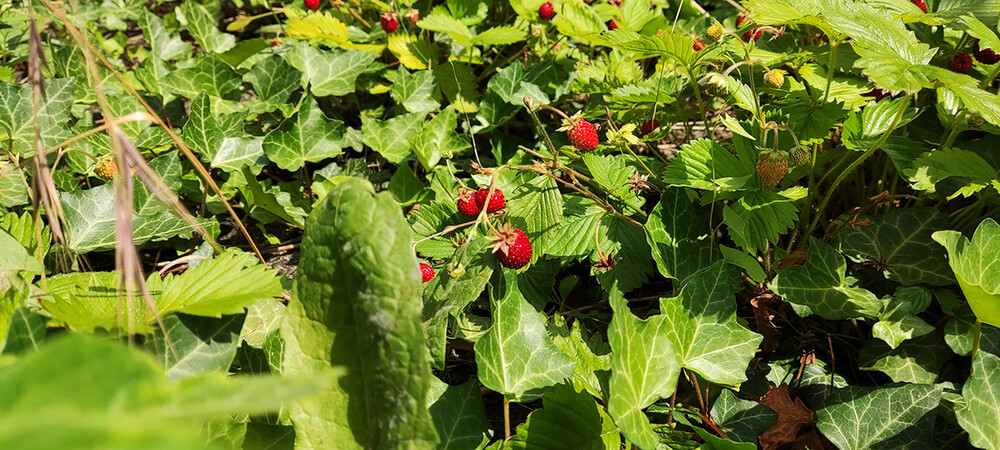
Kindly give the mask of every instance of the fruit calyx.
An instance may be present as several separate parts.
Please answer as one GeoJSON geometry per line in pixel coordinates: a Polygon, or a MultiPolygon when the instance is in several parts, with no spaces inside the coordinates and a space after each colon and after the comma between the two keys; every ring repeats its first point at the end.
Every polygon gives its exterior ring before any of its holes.
{"type": "Polygon", "coordinates": [[[515,228],[508,223],[496,230],[493,237],[492,248],[499,262],[505,267],[513,269],[519,269],[525,266],[531,260],[532,252],[532,246],[528,237],[522,230],[515,228]]]}

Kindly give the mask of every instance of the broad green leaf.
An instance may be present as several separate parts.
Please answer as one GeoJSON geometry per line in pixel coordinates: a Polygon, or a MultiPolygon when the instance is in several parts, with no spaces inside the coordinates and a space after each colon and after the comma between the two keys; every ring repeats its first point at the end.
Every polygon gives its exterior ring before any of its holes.
{"type": "Polygon", "coordinates": [[[599,407],[592,396],[585,392],[577,391],[570,385],[560,384],[543,396],[543,406],[530,414],[525,422],[517,427],[517,433],[504,445],[504,449],[533,449],[537,448],[575,450],[603,450],[607,448],[606,442],[609,438],[621,443],[617,431],[612,428],[612,432],[605,436],[599,407]]]}
{"type": "Polygon", "coordinates": [[[792,199],[771,191],[757,191],[745,194],[731,207],[727,206],[724,212],[724,220],[731,230],[732,237],[735,243],[751,254],[755,254],[765,249],[770,243],[777,243],[781,235],[793,228],[798,217],[798,213],[792,199]]]}
{"type": "Polygon", "coordinates": [[[5,287],[10,284],[5,282],[8,277],[15,277],[18,272],[24,271],[33,274],[42,274],[44,268],[39,260],[32,256],[26,248],[12,236],[4,230],[0,229],[0,247],[3,251],[0,255],[0,285],[5,287]]]}
{"type": "MultiPolygon", "coordinates": [[[[1000,37],[984,23],[980,21],[979,17],[984,17],[984,14],[968,14],[959,18],[959,21],[968,28],[968,33],[980,41],[980,49],[984,48],[995,49],[1000,48],[1000,37]]],[[[993,8],[994,13],[991,21],[994,26],[997,24],[997,16],[996,11],[1000,10],[1000,3],[995,0],[989,0],[998,3],[997,7],[993,8]]],[[[967,4],[979,6],[989,2],[967,2],[967,4]]]]}
{"type": "Polygon", "coordinates": [[[756,401],[744,400],[735,396],[733,392],[727,389],[722,391],[711,408],[711,416],[722,430],[732,439],[738,441],[756,443],[758,436],[774,423],[778,416],[772,409],[756,401]]]}
{"type": "Polygon", "coordinates": [[[846,261],[834,248],[816,238],[810,238],[806,262],[802,265],[795,265],[779,270],[770,286],[773,291],[798,308],[797,312],[803,316],[815,314],[830,320],[839,320],[863,317],[876,318],[883,308],[883,303],[873,294],[865,289],[853,286],[855,279],[846,276],[846,261]]]}
{"type": "Polygon", "coordinates": [[[607,211],[602,207],[589,199],[578,195],[566,195],[563,202],[564,206],[563,210],[564,214],[557,229],[552,233],[552,240],[546,253],[553,256],[580,258],[589,254],[595,249],[594,237],[598,230],[599,222],[607,215],[607,211]]]}
{"type": "Polygon", "coordinates": [[[240,332],[245,316],[241,315],[224,316],[218,319],[183,315],[172,315],[163,318],[166,334],[158,329],[152,341],[152,347],[156,353],[158,362],[162,364],[169,379],[175,381],[216,371],[227,372],[236,355],[240,332]]]}
{"type": "Polygon", "coordinates": [[[436,110],[440,105],[440,97],[434,72],[430,71],[418,71],[411,73],[403,69],[396,71],[396,78],[390,91],[391,97],[408,111],[415,113],[426,113],[436,110]]]}
{"type": "Polygon", "coordinates": [[[599,333],[587,340],[583,338],[581,321],[577,320],[573,322],[572,326],[568,327],[561,315],[555,314],[549,324],[549,330],[555,345],[568,355],[577,364],[573,377],[573,385],[577,388],[582,388],[597,398],[604,398],[605,375],[610,368],[610,349],[599,333]]]}
{"type": "Polygon", "coordinates": [[[949,263],[972,310],[981,321],[996,326],[1000,326],[1000,265],[996,264],[996,256],[1000,250],[1000,226],[994,220],[987,218],[978,227],[971,242],[959,232],[950,230],[937,231],[932,235],[933,239],[942,245],[947,249],[949,263]]]}
{"type": "Polygon", "coordinates": [[[971,375],[965,383],[962,389],[962,395],[966,403],[965,407],[957,410],[956,415],[958,422],[969,434],[969,442],[976,447],[991,449],[1000,448],[1000,443],[995,439],[1000,432],[1000,404],[997,400],[1000,396],[1000,357],[986,352],[978,352],[973,360],[971,375]]]}
{"type": "Polygon", "coordinates": [[[613,204],[618,205],[627,212],[640,211],[645,199],[637,194],[625,184],[636,173],[636,169],[627,165],[623,155],[602,155],[595,153],[589,153],[584,155],[582,159],[590,173],[592,179],[609,192],[613,204]]]}
{"type": "Polygon", "coordinates": [[[247,344],[256,348],[262,348],[267,335],[279,328],[286,307],[280,302],[273,299],[261,299],[254,304],[247,307],[247,315],[240,333],[240,339],[247,344]]]}
{"type": "Polygon", "coordinates": [[[449,15],[441,9],[435,9],[432,13],[419,20],[416,25],[421,28],[428,30],[441,32],[446,34],[456,43],[463,46],[470,46],[473,42],[473,33],[466,25],[449,15]]]}
{"type": "MultiPolygon", "coordinates": [[[[24,158],[34,154],[34,121],[28,119],[32,117],[33,94],[30,83],[13,84],[0,82],[0,136],[6,135],[3,139],[5,146],[8,139],[13,142],[9,145],[14,154],[24,158]]],[[[66,121],[70,118],[70,107],[74,98],[74,78],[50,79],[45,81],[46,102],[41,103],[38,112],[39,131],[46,148],[50,148],[71,137],[72,133],[66,125],[66,121]]],[[[9,168],[3,168],[5,174],[9,168]]]]}
{"type": "Polygon", "coordinates": [[[245,167],[250,167],[251,173],[259,173],[263,167],[269,163],[262,146],[264,138],[258,137],[226,137],[222,142],[211,163],[212,167],[218,168],[230,172],[235,172],[245,167]]]}
{"type": "Polygon", "coordinates": [[[666,33],[649,36],[645,36],[629,30],[620,28],[601,35],[601,43],[618,49],[635,53],[638,58],[661,57],[672,59],[683,66],[691,66],[697,61],[699,54],[693,50],[694,41],[689,36],[682,34],[666,33]]]}
{"type": "Polygon", "coordinates": [[[448,107],[428,122],[422,122],[423,130],[408,140],[418,160],[427,170],[431,169],[439,162],[440,158],[451,159],[454,155],[471,146],[467,140],[456,132],[458,117],[458,112],[448,107]]]}
{"type": "Polygon", "coordinates": [[[480,98],[480,93],[473,73],[469,64],[463,62],[449,61],[437,67],[436,72],[439,86],[456,111],[462,113],[473,113],[477,111],[480,98]]]}
{"type": "Polygon", "coordinates": [[[291,19],[286,26],[286,31],[289,36],[298,39],[308,40],[315,39],[323,39],[335,45],[347,42],[349,35],[348,28],[339,20],[333,16],[332,11],[325,11],[323,12],[313,12],[297,17],[290,15],[291,19]]]}
{"type": "Polygon", "coordinates": [[[242,118],[237,114],[220,114],[216,111],[212,111],[211,100],[208,93],[202,92],[193,98],[190,104],[190,113],[183,129],[183,137],[185,142],[194,152],[198,154],[203,162],[211,163],[218,152],[223,140],[227,137],[242,136],[242,118]]]}
{"type": "Polygon", "coordinates": [[[420,321],[419,282],[418,262],[411,247],[412,234],[398,207],[388,192],[373,196],[374,188],[365,181],[353,178],[336,185],[307,219],[293,298],[286,311],[281,331],[285,346],[281,368],[284,375],[316,375],[326,372],[333,366],[347,371],[334,386],[319,395],[295,405],[289,414],[296,427],[296,448],[327,448],[332,441],[340,448],[435,448],[438,438],[426,404],[432,376],[420,321]]]}
{"type": "Polygon", "coordinates": [[[427,258],[438,259],[447,259],[456,253],[455,244],[448,235],[438,236],[428,239],[424,239],[434,235],[447,226],[457,225],[464,222],[465,216],[459,215],[455,202],[446,200],[422,205],[419,209],[410,213],[409,220],[418,242],[415,248],[419,255],[427,258]]]}
{"type": "Polygon", "coordinates": [[[623,0],[620,5],[621,22],[619,25],[622,29],[640,31],[645,27],[645,25],[656,18],[661,13],[653,7],[642,0],[623,0]]]}
{"type": "Polygon", "coordinates": [[[257,95],[263,100],[276,104],[285,103],[296,90],[301,87],[302,73],[288,63],[280,55],[271,55],[255,63],[249,71],[244,75],[244,79],[252,85],[257,95]]]}
{"type": "Polygon", "coordinates": [[[526,183],[520,184],[511,192],[507,194],[508,218],[514,226],[523,230],[531,239],[533,250],[533,259],[536,260],[547,251],[548,247],[554,240],[556,231],[563,217],[563,200],[555,181],[550,177],[543,175],[539,175],[526,183]]]}
{"type": "Polygon", "coordinates": [[[436,379],[432,379],[430,392],[427,397],[427,406],[440,440],[438,449],[457,450],[480,448],[489,442],[492,433],[483,404],[479,383],[472,379],[461,385],[449,386],[436,379]]]}
{"type": "Polygon", "coordinates": [[[894,382],[901,383],[932,384],[936,381],[941,368],[945,362],[953,356],[939,333],[935,332],[913,340],[904,342],[894,349],[879,340],[870,340],[865,343],[858,355],[859,368],[863,370],[881,371],[890,377],[894,382]]]}
{"type": "Polygon", "coordinates": [[[525,70],[521,62],[517,61],[505,67],[497,74],[491,77],[487,85],[487,92],[492,92],[498,95],[508,104],[514,106],[515,111],[524,106],[524,97],[529,97],[533,99],[536,104],[546,104],[550,101],[549,97],[537,84],[530,82],[525,79],[525,70]]]}
{"type": "Polygon", "coordinates": [[[870,257],[886,264],[884,271],[887,278],[905,285],[923,284],[938,285],[947,285],[954,282],[953,276],[948,269],[945,251],[937,247],[931,238],[932,232],[946,228],[949,223],[948,218],[933,208],[895,208],[884,214],[872,217],[870,226],[847,231],[840,234],[845,255],[859,263],[863,263],[870,257]]]}
{"type": "Polygon", "coordinates": [[[947,148],[927,153],[914,160],[909,168],[905,169],[904,173],[913,184],[914,189],[936,192],[936,184],[949,177],[957,177],[965,184],[954,193],[950,195],[949,199],[959,196],[967,197],[985,188],[998,179],[997,169],[978,154],[969,150],[954,148],[947,148]]]}
{"type": "Polygon", "coordinates": [[[243,443],[241,448],[244,450],[290,450],[294,449],[295,439],[295,429],[291,426],[265,424],[251,421],[246,423],[246,429],[243,443]]]}
{"type": "Polygon", "coordinates": [[[123,344],[83,334],[70,334],[45,345],[37,352],[27,355],[0,373],[0,447],[36,450],[56,448],[74,450],[95,449],[151,449],[204,448],[205,442],[200,433],[204,421],[229,417],[235,414],[257,414],[278,409],[282,404],[315,392],[322,387],[320,380],[304,382],[267,377],[256,378],[212,376],[191,379],[179,384],[170,382],[152,358],[123,344]],[[48,381],[43,384],[36,382],[43,378],[48,381]]]}
{"type": "Polygon", "coordinates": [[[16,173],[19,169],[13,164],[6,160],[0,160],[0,208],[9,208],[26,204],[29,202],[29,198],[27,188],[24,182],[16,173]]]}
{"type": "Polygon", "coordinates": [[[924,311],[931,304],[931,292],[923,286],[897,287],[895,294],[887,299],[885,308],[879,315],[879,321],[873,325],[872,331],[873,337],[884,340],[892,348],[898,347],[904,340],[922,336],[927,334],[935,329],[916,315],[924,311]]]}
{"type": "MultiPolygon", "coordinates": [[[[601,37],[600,33],[607,29],[600,17],[594,9],[587,5],[576,2],[562,2],[559,6],[558,13],[553,21],[560,35],[568,37],[584,45],[592,45],[601,37]]],[[[538,11],[536,6],[533,11],[538,11]]]]}
{"type": "Polygon", "coordinates": [[[663,181],[671,185],[707,190],[715,188],[724,191],[742,190],[755,175],[752,170],[748,170],[730,153],[719,144],[709,140],[698,140],[684,145],[667,167],[663,174],[663,181]]]}
{"type": "Polygon", "coordinates": [[[760,282],[766,282],[767,276],[757,259],[743,251],[725,246],[720,244],[719,247],[721,254],[726,261],[745,270],[748,276],[755,281],[760,282]]]}
{"type": "Polygon", "coordinates": [[[560,383],[573,375],[575,364],[570,358],[552,343],[545,328],[544,316],[533,308],[519,291],[517,279],[513,271],[505,270],[502,277],[504,286],[496,286],[491,293],[492,326],[476,343],[474,347],[480,382],[488,388],[518,402],[530,402],[540,397],[544,389],[560,383]]]}
{"type": "Polygon", "coordinates": [[[608,386],[608,411],[626,439],[643,449],[655,449],[659,440],[643,410],[658,399],[669,397],[674,391],[681,368],[675,354],[673,345],[668,337],[669,325],[664,316],[658,315],[642,320],[632,314],[622,293],[616,289],[611,289],[609,301],[614,312],[608,330],[608,339],[611,349],[611,374],[608,386]]]}
{"type": "Polygon", "coordinates": [[[436,61],[436,48],[425,38],[405,33],[394,33],[388,36],[388,48],[396,57],[404,67],[410,70],[424,70],[433,66],[436,61]]]}
{"type": "Polygon", "coordinates": [[[862,449],[929,448],[936,415],[933,410],[938,406],[942,392],[942,385],[928,385],[906,384],[882,387],[847,387],[838,389],[826,399],[826,406],[817,411],[817,428],[838,448],[845,450],[862,449]]]}
{"type": "Polygon", "coordinates": [[[663,276],[683,282],[696,272],[710,265],[712,260],[712,245],[711,238],[706,231],[706,224],[702,222],[692,202],[683,188],[670,188],[663,191],[660,201],[650,214],[645,227],[648,244],[653,248],[652,255],[660,272],[663,276]]]}
{"type": "Polygon", "coordinates": [[[598,232],[599,248],[605,255],[611,268],[605,267],[596,250],[591,253],[590,260],[592,264],[591,271],[606,290],[616,283],[623,292],[629,292],[641,286],[648,280],[648,276],[655,271],[655,264],[651,257],[651,252],[643,227],[634,224],[616,216],[606,216],[601,222],[598,232]]]}
{"type": "MultiPolygon", "coordinates": [[[[149,166],[172,192],[179,192],[182,187],[182,175],[183,167],[178,152],[168,152],[149,161],[149,166]]],[[[133,210],[139,215],[147,215],[171,209],[152,193],[144,183],[136,183],[133,188],[133,210]]]]}
{"type": "Polygon", "coordinates": [[[365,116],[361,116],[364,143],[385,158],[391,163],[396,164],[400,162],[411,153],[411,146],[409,140],[418,135],[426,124],[422,113],[412,113],[398,116],[385,120],[381,120],[365,116]]]}
{"type": "Polygon", "coordinates": [[[478,45],[490,45],[494,46],[507,45],[525,40],[526,34],[523,29],[513,26],[496,26],[481,32],[472,39],[478,45]]]}
{"type": "Polygon", "coordinates": [[[263,140],[263,149],[269,159],[275,162],[280,168],[290,171],[296,171],[308,162],[317,162],[336,157],[343,153],[342,149],[344,130],[343,121],[328,119],[313,98],[307,98],[296,116],[287,120],[280,126],[266,135],[263,140]]]}
{"type": "Polygon", "coordinates": [[[194,66],[188,68],[176,69],[170,72],[158,81],[162,90],[191,99],[193,99],[204,90],[210,97],[227,98],[241,83],[241,76],[227,64],[215,55],[200,58],[194,66]]]}
{"type": "Polygon", "coordinates": [[[235,36],[219,30],[217,14],[218,10],[211,11],[205,6],[196,2],[182,2],[177,8],[178,18],[187,28],[196,41],[200,44],[200,47],[212,53],[222,53],[235,46],[235,36]]]}
{"type": "Polygon", "coordinates": [[[356,50],[339,50],[321,51],[315,47],[300,42],[286,57],[288,62],[303,73],[303,77],[309,84],[309,91],[317,97],[340,96],[354,93],[356,89],[355,82],[358,76],[363,73],[374,60],[376,56],[375,52],[356,50]]]}
{"type": "Polygon", "coordinates": [[[763,337],[748,330],[737,322],[734,281],[726,262],[719,261],[709,268],[692,276],[684,285],[677,297],[660,299],[661,314],[667,326],[667,336],[671,341],[679,364],[696,372],[709,381],[726,386],[734,386],[746,380],[745,371],[763,337]]]}
{"type": "Polygon", "coordinates": [[[431,191],[425,187],[423,183],[413,172],[410,168],[404,165],[397,167],[397,169],[390,179],[388,186],[389,190],[393,195],[396,201],[403,206],[410,206],[431,194],[431,191]]]}
{"type": "Polygon", "coordinates": [[[178,59],[184,54],[188,54],[191,50],[191,46],[178,36],[170,35],[163,19],[148,10],[144,12],[140,22],[144,34],[144,38],[148,41],[153,55],[163,61],[168,61],[178,59]]]}
{"type": "MultiPolygon", "coordinates": [[[[24,307],[16,307],[10,317],[9,324],[6,329],[4,342],[1,347],[4,354],[19,354],[37,350],[46,336],[47,332],[46,326],[47,318],[24,307]]],[[[16,299],[16,291],[9,288],[4,297],[0,297],[0,302],[5,302],[9,299],[16,299]]],[[[1,308],[5,308],[11,305],[5,304],[1,308]]]]}

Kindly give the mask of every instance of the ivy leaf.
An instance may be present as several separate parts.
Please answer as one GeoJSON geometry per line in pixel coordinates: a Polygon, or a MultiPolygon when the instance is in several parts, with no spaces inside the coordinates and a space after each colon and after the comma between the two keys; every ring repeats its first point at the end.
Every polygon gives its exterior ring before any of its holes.
{"type": "Polygon", "coordinates": [[[906,384],[886,387],[847,387],[836,390],[826,401],[827,406],[817,411],[817,427],[838,448],[846,450],[861,449],[921,448],[930,446],[936,415],[933,410],[939,405],[943,388],[939,385],[906,384]]]}
{"type": "Polygon", "coordinates": [[[675,279],[683,283],[690,276],[703,268],[708,267],[712,260],[712,243],[709,235],[705,233],[705,225],[696,212],[695,208],[685,189],[672,188],[663,190],[660,201],[650,214],[645,225],[646,237],[649,244],[653,249],[652,255],[659,271],[665,277],[675,279]]]}
{"type": "Polygon", "coordinates": [[[423,130],[409,140],[411,146],[417,158],[425,169],[430,170],[438,163],[441,157],[449,159],[463,150],[472,146],[466,140],[455,131],[457,127],[457,112],[453,109],[449,108],[444,110],[428,122],[422,122],[423,130]]]}
{"type": "Polygon", "coordinates": [[[276,129],[267,134],[263,140],[263,152],[283,170],[296,171],[309,162],[317,162],[337,157],[343,153],[342,146],[344,127],[343,121],[328,119],[312,97],[304,100],[302,107],[293,119],[286,120],[276,129]]]}
{"type": "Polygon", "coordinates": [[[204,5],[194,2],[183,2],[176,8],[179,13],[178,20],[182,22],[201,47],[211,53],[223,53],[235,46],[235,35],[221,32],[218,28],[217,8],[212,12],[204,5]]]}
{"type": "Polygon", "coordinates": [[[595,249],[590,259],[594,265],[591,269],[602,286],[607,289],[616,283],[623,292],[628,292],[642,285],[648,279],[648,275],[653,272],[655,264],[652,260],[650,248],[643,228],[616,216],[610,216],[604,218],[599,229],[600,250],[605,253],[607,259],[614,262],[609,269],[598,265],[602,262],[595,249]]]}
{"type": "Polygon", "coordinates": [[[517,61],[509,65],[491,78],[487,85],[487,92],[492,92],[498,95],[508,104],[514,106],[515,111],[524,105],[524,98],[529,97],[533,99],[536,104],[546,104],[550,102],[549,96],[536,84],[526,80],[525,70],[521,62],[517,61]]]}
{"type": "Polygon", "coordinates": [[[994,220],[987,218],[978,227],[971,242],[959,232],[950,230],[937,231],[932,235],[933,239],[945,247],[948,252],[949,263],[972,310],[981,321],[996,326],[1000,326],[1000,265],[996,264],[996,256],[1000,250],[1000,226],[994,220]]]}
{"type": "Polygon", "coordinates": [[[978,154],[969,150],[954,148],[947,148],[927,153],[914,160],[910,167],[904,170],[904,174],[908,176],[915,189],[931,192],[936,192],[936,184],[950,177],[958,177],[965,184],[947,198],[951,199],[960,196],[967,197],[985,188],[998,179],[997,169],[978,154]]]}
{"type": "MultiPolygon", "coordinates": [[[[5,140],[12,140],[14,154],[19,155],[23,158],[34,155],[34,122],[25,118],[32,118],[32,86],[28,83],[15,84],[0,82],[0,134],[6,134],[5,140]]],[[[46,80],[46,102],[40,105],[38,113],[38,122],[43,142],[46,148],[50,148],[71,137],[72,133],[65,124],[70,117],[70,107],[74,98],[74,80],[71,78],[46,80]]]]}
{"type": "Polygon", "coordinates": [[[601,411],[593,397],[585,392],[581,392],[568,385],[560,384],[543,396],[543,406],[530,414],[525,422],[517,427],[517,433],[504,445],[504,449],[532,449],[537,448],[575,450],[602,450],[612,447],[607,444],[613,442],[616,446],[620,444],[620,438],[613,424],[603,424],[601,411]]]}
{"type": "Polygon", "coordinates": [[[942,286],[954,283],[954,278],[947,265],[946,252],[936,246],[930,235],[935,231],[947,228],[949,222],[947,217],[933,208],[895,208],[884,214],[870,218],[871,224],[867,227],[849,230],[840,234],[844,253],[855,262],[862,263],[870,257],[885,263],[886,267],[883,272],[888,279],[899,282],[905,285],[926,284],[942,286]]]}
{"type": "Polygon", "coordinates": [[[425,113],[435,110],[439,107],[440,102],[435,75],[433,71],[418,71],[411,73],[403,69],[396,71],[396,78],[390,91],[391,97],[408,111],[416,113],[425,113]]]}
{"type": "Polygon", "coordinates": [[[410,139],[416,136],[427,124],[423,121],[425,114],[412,113],[397,116],[386,120],[380,120],[366,116],[361,116],[362,126],[362,132],[364,144],[370,147],[385,158],[391,163],[398,164],[411,153],[410,139]]]}
{"type": "Polygon", "coordinates": [[[292,94],[301,86],[302,74],[299,70],[289,64],[280,55],[272,55],[256,62],[244,76],[244,79],[253,85],[254,90],[261,99],[273,104],[286,103],[292,94]]]}
{"type": "Polygon", "coordinates": [[[167,331],[166,336],[158,328],[151,343],[156,352],[158,361],[164,366],[168,378],[175,381],[215,371],[227,371],[235,358],[241,330],[245,316],[241,315],[224,316],[220,319],[191,316],[172,315],[162,318],[167,331]]]}
{"type": "Polygon", "coordinates": [[[855,279],[846,276],[846,261],[834,248],[815,238],[810,238],[806,262],[802,265],[793,265],[779,271],[770,285],[772,290],[794,306],[801,316],[816,314],[829,320],[841,320],[861,317],[874,318],[883,310],[883,304],[875,295],[863,288],[851,287],[855,279]]]}
{"type": "Polygon", "coordinates": [[[240,85],[242,78],[235,70],[215,55],[200,58],[194,66],[189,68],[175,69],[159,80],[161,90],[185,97],[189,99],[193,99],[204,90],[210,97],[226,98],[240,85]]]}
{"type": "Polygon", "coordinates": [[[356,79],[374,61],[376,56],[375,52],[356,50],[334,50],[321,52],[318,48],[302,43],[295,46],[286,57],[289,63],[302,72],[303,76],[310,86],[310,92],[317,97],[334,96],[340,96],[354,93],[356,89],[355,84],[356,79]]]}
{"type": "Polygon", "coordinates": [[[748,171],[739,160],[716,142],[710,140],[702,139],[684,145],[674,158],[670,162],[663,174],[664,182],[674,186],[680,186],[712,191],[715,187],[723,191],[735,191],[744,188],[752,179],[755,175],[752,169],[748,171]]]}
{"type": "Polygon", "coordinates": [[[161,61],[167,61],[179,59],[181,56],[190,52],[191,46],[178,36],[170,35],[163,19],[148,10],[144,11],[140,23],[146,40],[148,41],[153,54],[161,61]]]}
{"type": "Polygon", "coordinates": [[[513,271],[505,270],[503,274],[503,285],[495,287],[491,294],[492,326],[474,345],[475,356],[480,382],[488,388],[518,402],[529,402],[540,397],[545,388],[558,384],[574,374],[575,363],[553,344],[546,331],[543,315],[534,309],[525,299],[518,289],[516,276],[513,271]]]}
{"type": "MultiPolygon", "coordinates": [[[[18,176],[5,176],[0,179],[0,208],[10,208],[28,203],[29,199],[28,193],[24,183],[18,176]]],[[[4,160],[0,160],[0,173],[7,174],[13,174],[15,170],[18,170],[14,164],[4,160]]]]}
{"type": "Polygon", "coordinates": [[[525,183],[519,185],[507,196],[509,209],[508,217],[513,225],[523,230],[531,239],[533,250],[533,260],[537,260],[539,256],[543,255],[554,240],[557,229],[563,217],[563,200],[555,181],[549,177],[542,174],[525,183]]]}
{"type": "Polygon", "coordinates": [[[223,141],[227,137],[241,136],[243,134],[242,127],[242,117],[238,114],[221,114],[212,111],[211,100],[207,92],[202,92],[193,98],[190,104],[190,113],[183,129],[184,142],[205,162],[209,163],[213,161],[223,141]]]}
{"type": "Polygon", "coordinates": [[[487,419],[478,381],[472,380],[460,385],[450,386],[434,378],[431,382],[431,387],[428,397],[428,409],[438,434],[441,439],[439,449],[452,450],[459,450],[473,448],[481,448],[490,441],[492,430],[487,419]]]}
{"type": "Polygon", "coordinates": [[[737,322],[735,296],[732,277],[727,264],[721,261],[693,276],[684,284],[678,297],[660,299],[660,310],[667,326],[667,336],[671,341],[679,364],[696,372],[709,381],[726,386],[734,386],[746,380],[745,371],[763,337],[748,330],[737,322]]]}
{"type": "Polygon", "coordinates": [[[896,383],[933,384],[937,379],[941,368],[947,360],[953,356],[939,332],[935,332],[916,339],[905,342],[893,349],[883,342],[878,340],[870,340],[865,343],[858,356],[859,368],[863,370],[880,371],[886,374],[896,383]]]}
{"type": "Polygon", "coordinates": [[[756,443],[757,437],[773,424],[778,417],[774,410],[760,403],[739,398],[730,390],[724,389],[719,395],[711,409],[711,416],[722,430],[732,439],[744,442],[756,443]]]}
{"type": "Polygon", "coordinates": [[[1000,404],[996,400],[1000,395],[1000,357],[986,352],[978,352],[973,360],[971,375],[966,381],[962,389],[962,395],[966,403],[964,407],[956,411],[956,415],[959,425],[969,433],[969,440],[972,445],[983,448],[997,448],[997,442],[995,438],[1000,432],[1000,404]]]}
{"type": "Polygon", "coordinates": [[[632,314],[620,290],[611,288],[609,301],[613,311],[612,319],[608,329],[608,341],[611,347],[611,374],[609,382],[608,411],[626,439],[641,448],[656,448],[659,439],[643,410],[657,400],[671,395],[674,391],[681,367],[675,355],[674,347],[668,336],[669,326],[664,315],[658,315],[642,320],[632,314]]]}
{"type": "Polygon", "coordinates": [[[776,243],[781,235],[793,228],[798,217],[797,210],[792,199],[771,191],[757,191],[747,193],[738,200],[732,207],[726,206],[723,212],[724,222],[730,227],[734,242],[752,254],[756,253],[765,249],[769,243],[776,243]]]}
{"type": "Polygon", "coordinates": [[[549,325],[549,330],[555,345],[568,355],[576,363],[576,367],[572,384],[577,388],[582,388],[597,398],[604,398],[604,392],[602,386],[606,386],[606,376],[602,376],[610,369],[610,349],[598,333],[587,340],[583,339],[581,321],[574,321],[571,327],[567,326],[565,320],[559,315],[554,315],[549,325]]]}

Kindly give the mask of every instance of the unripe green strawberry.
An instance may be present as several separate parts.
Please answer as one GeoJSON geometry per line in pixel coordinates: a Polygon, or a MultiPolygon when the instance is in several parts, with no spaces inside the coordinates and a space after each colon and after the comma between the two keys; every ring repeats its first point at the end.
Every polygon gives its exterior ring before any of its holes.
{"type": "Polygon", "coordinates": [[[784,79],[786,72],[780,69],[775,69],[765,73],[764,80],[767,85],[768,86],[773,89],[778,89],[782,87],[784,83],[784,79]]]}
{"type": "Polygon", "coordinates": [[[100,178],[109,181],[113,179],[118,170],[117,165],[113,157],[108,157],[100,161],[95,169],[95,174],[100,178]]]}
{"type": "Polygon", "coordinates": [[[797,146],[790,152],[791,161],[797,166],[807,166],[811,160],[809,151],[802,147],[797,146]]]}
{"type": "Polygon", "coordinates": [[[985,124],[985,120],[981,115],[977,114],[972,114],[968,119],[968,124],[970,127],[977,128],[981,127],[985,124]]]}
{"type": "Polygon", "coordinates": [[[756,172],[766,186],[776,187],[786,175],[788,170],[788,160],[779,152],[762,153],[756,164],[756,172]]]}
{"type": "Polygon", "coordinates": [[[709,39],[714,42],[719,42],[722,38],[724,33],[724,29],[722,25],[717,21],[706,30],[706,34],[709,39]]]}
{"type": "Polygon", "coordinates": [[[701,84],[705,87],[707,94],[714,96],[727,92],[727,84],[726,79],[722,77],[722,75],[718,73],[710,73],[704,79],[703,77],[701,84]]]}
{"type": "Polygon", "coordinates": [[[508,224],[497,230],[493,238],[493,251],[496,255],[499,262],[505,267],[513,269],[519,269],[525,266],[531,260],[532,252],[532,246],[529,239],[523,231],[508,224]]]}

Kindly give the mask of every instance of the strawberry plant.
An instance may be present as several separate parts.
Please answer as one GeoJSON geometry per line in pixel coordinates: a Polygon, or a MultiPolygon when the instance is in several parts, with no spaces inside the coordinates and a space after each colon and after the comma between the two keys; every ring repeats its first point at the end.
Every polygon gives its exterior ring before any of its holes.
{"type": "Polygon", "coordinates": [[[211,448],[685,449],[690,448],[1000,448],[1000,225],[1000,4],[995,0],[772,0],[667,2],[662,0],[198,1],[39,1],[0,4],[0,419],[0,449],[211,448]]]}

